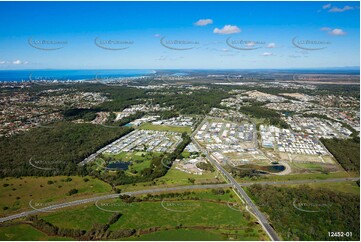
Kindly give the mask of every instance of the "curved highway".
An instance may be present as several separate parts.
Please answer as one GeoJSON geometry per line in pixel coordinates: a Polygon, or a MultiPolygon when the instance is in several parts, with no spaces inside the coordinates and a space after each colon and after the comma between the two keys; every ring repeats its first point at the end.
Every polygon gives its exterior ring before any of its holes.
{"type": "Polygon", "coordinates": [[[184,186],[164,188],[158,188],[143,190],[126,192],[118,194],[112,194],[83,199],[64,203],[52,205],[47,207],[45,207],[40,210],[32,210],[13,215],[6,217],[0,218],[0,222],[5,222],[16,219],[24,217],[44,211],[51,211],[67,207],[75,206],[86,203],[95,202],[100,200],[104,200],[119,197],[119,195],[138,195],[154,193],[163,192],[171,192],[185,190],[201,189],[220,188],[224,188],[231,187],[231,184],[210,184],[208,185],[202,185],[184,186]]]}

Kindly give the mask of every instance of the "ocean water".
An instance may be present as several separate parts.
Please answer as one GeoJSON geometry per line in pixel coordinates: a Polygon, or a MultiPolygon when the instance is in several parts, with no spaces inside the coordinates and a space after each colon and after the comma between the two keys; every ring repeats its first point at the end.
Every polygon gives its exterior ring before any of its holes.
{"type": "Polygon", "coordinates": [[[62,81],[73,80],[89,80],[110,78],[125,77],[134,77],[150,75],[154,74],[156,72],[153,70],[139,70],[131,69],[127,70],[123,69],[121,70],[0,70],[0,82],[18,82],[25,81],[54,80],[62,81]]]}
{"type": "MultiPolygon", "coordinates": [[[[51,81],[56,80],[60,81],[75,80],[89,80],[113,78],[146,76],[158,73],[154,70],[146,69],[112,69],[106,70],[102,69],[82,70],[51,70],[0,70],[0,82],[11,82],[32,81],[47,80],[51,81]]],[[[233,70],[181,70],[160,70],[159,73],[161,73],[173,76],[187,76],[193,74],[205,75],[212,74],[227,74],[234,73],[238,74],[247,73],[267,73],[271,72],[282,73],[315,74],[340,74],[359,75],[360,73],[359,69],[319,69],[321,70],[313,69],[276,69],[272,70],[264,69],[255,69],[233,70]]]]}

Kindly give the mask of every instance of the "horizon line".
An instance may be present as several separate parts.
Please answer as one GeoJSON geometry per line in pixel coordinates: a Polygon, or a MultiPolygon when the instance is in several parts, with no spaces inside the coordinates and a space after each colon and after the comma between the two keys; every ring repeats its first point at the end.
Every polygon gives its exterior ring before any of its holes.
{"type": "Polygon", "coordinates": [[[0,69],[0,71],[22,71],[33,70],[31,71],[38,70],[290,70],[303,69],[301,70],[309,69],[316,70],[331,69],[333,68],[338,69],[359,70],[360,70],[360,66],[340,66],[338,67],[301,67],[279,68],[58,68],[54,68],[22,69],[0,69]]]}

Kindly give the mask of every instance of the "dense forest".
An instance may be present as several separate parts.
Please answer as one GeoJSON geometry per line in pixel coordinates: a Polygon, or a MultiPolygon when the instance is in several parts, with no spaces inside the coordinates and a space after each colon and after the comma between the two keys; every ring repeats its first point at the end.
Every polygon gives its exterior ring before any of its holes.
{"type": "Polygon", "coordinates": [[[75,108],[70,108],[72,109],[67,109],[62,112],[63,115],[66,120],[71,120],[82,119],[85,121],[91,121],[96,118],[97,114],[95,114],[101,110],[97,109],[93,109],[75,108]]]}
{"type": "Polygon", "coordinates": [[[64,174],[63,175],[79,174],[78,173],[84,174],[84,170],[75,164],[79,162],[102,147],[110,143],[120,137],[130,132],[133,128],[121,127],[114,127],[110,128],[91,124],[77,124],[70,122],[61,122],[48,127],[44,127],[34,128],[29,131],[8,138],[2,137],[0,140],[0,177],[11,176],[27,176],[32,175],[47,176],[64,174]],[[35,168],[34,166],[39,167],[44,169],[35,168]]]}
{"type": "Polygon", "coordinates": [[[322,142],[337,160],[346,171],[348,171],[359,172],[360,168],[360,146],[359,139],[360,138],[356,137],[352,139],[321,139],[322,142]]]}
{"type": "Polygon", "coordinates": [[[285,121],[281,119],[281,114],[273,110],[268,109],[261,106],[252,104],[253,105],[247,106],[243,106],[238,110],[241,112],[255,118],[263,118],[271,125],[273,125],[282,128],[289,128],[289,126],[285,121]]]}
{"type": "Polygon", "coordinates": [[[149,95],[150,90],[146,90],[128,87],[118,86],[109,86],[97,84],[89,85],[71,85],[80,91],[93,92],[100,92],[105,94],[110,100],[101,104],[96,107],[97,110],[108,111],[120,111],[132,105],[137,104],[146,103],[151,97],[153,105],[158,104],[162,107],[169,107],[173,106],[175,112],[179,112],[181,114],[205,114],[209,112],[212,107],[219,107],[219,104],[222,99],[229,97],[229,94],[222,87],[211,87],[210,85],[208,90],[179,91],[179,89],[170,87],[164,90],[167,92],[172,93],[172,95],[161,94],[155,95],[149,95]]]}
{"type": "Polygon", "coordinates": [[[347,193],[334,192],[327,189],[314,189],[307,186],[302,186],[294,188],[270,186],[253,185],[248,188],[248,192],[260,209],[268,215],[271,223],[280,236],[285,240],[350,240],[359,241],[360,237],[360,196],[347,193]],[[328,232],[352,232],[352,237],[329,237],[328,232]]]}
{"type": "Polygon", "coordinates": [[[120,229],[112,231],[109,228],[112,224],[118,221],[122,214],[118,213],[114,213],[109,219],[107,223],[103,224],[94,224],[90,230],[85,230],[70,228],[60,228],[42,219],[37,216],[31,216],[27,217],[27,221],[34,227],[45,233],[50,236],[55,236],[68,237],[73,238],[77,240],[103,240],[107,239],[114,240],[119,238],[128,237],[132,236],[136,231],[133,229],[120,229]]]}
{"type": "Polygon", "coordinates": [[[162,106],[167,107],[173,106],[174,110],[182,114],[208,114],[212,107],[221,107],[220,104],[221,100],[230,96],[223,89],[217,88],[210,88],[209,90],[195,91],[188,93],[178,93],[178,92],[174,95],[169,96],[165,95],[161,95],[154,97],[153,104],[158,104],[162,106]]]}

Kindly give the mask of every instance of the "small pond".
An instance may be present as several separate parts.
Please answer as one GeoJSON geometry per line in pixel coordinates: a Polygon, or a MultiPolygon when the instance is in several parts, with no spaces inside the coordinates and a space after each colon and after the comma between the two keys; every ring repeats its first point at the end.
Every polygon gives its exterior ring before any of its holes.
{"type": "Polygon", "coordinates": [[[109,169],[122,170],[127,170],[128,168],[131,163],[132,162],[123,162],[119,161],[117,162],[111,163],[107,165],[108,170],[109,169]]]}

